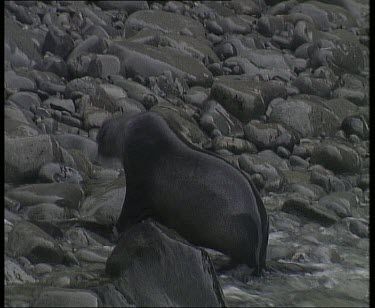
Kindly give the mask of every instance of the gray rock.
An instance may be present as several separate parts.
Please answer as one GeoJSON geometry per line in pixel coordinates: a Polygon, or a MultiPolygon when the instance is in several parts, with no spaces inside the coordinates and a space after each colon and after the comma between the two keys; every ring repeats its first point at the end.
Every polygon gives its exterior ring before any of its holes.
{"type": "Polygon", "coordinates": [[[338,98],[343,98],[348,100],[359,106],[364,106],[368,105],[369,101],[369,87],[368,80],[361,76],[350,74],[343,74],[340,78],[336,85],[336,87],[332,94],[333,97],[338,98]]]}
{"type": "Polygon", "coordinates": [[[31,78],[36,82],[40,95],[41,93],[44,97],[50,95],[55,95],[59,96],[60,94],[65,92],[66,88],[65,84],[61,77],[57,75],[52,72],[43,72],[35,70],[33,70],[29,72],[27,71],[23,73],[25,77],[31,78]]]}
{"type": "Polygon", "coordinates": [[[79,98],[84,94],[88,95],[93,101],[98,95],[98,86],[101,82],[99,80],[89,76],[85,76],[83,77],[74,79],[67,83],[66,87],[65,96],[65,97],[74,99],[79,98]]]}
{"type": "MultiPolygon", "coordinates": [[[[4,20],[4,26],[5,42],[8,42],[10,46],[10,55],[9,59],[11,64],[15,67],[23,66],[28,67],[32,67],[36,64],[40,62],[42,58],[39,51],[37,43],[32,39],[36,36],[29,30],[23,29],[14,21],[5,15],[4,20]]],[[[6,58],[6,51],[5,56],[6,58]]]]}
{"type": "Polygon", "coordinates": [[[248,141],[242,139],[231,137],[221,136],[217,136],[219,137],[214,138],[212,142],[212,150],[217,151],[225,149],[231,152],[236,155],[241,154],[246,152],[247,153],[253,154],[258,152],[256,146],[252,143],[248,141]]]}
{"type": "Polygon", "coordinates": [[[32,106],[36,107],[40,107],[41,105],[41,101],[39,97],[36,93],[28,92],[19,92],[12,94],[8,99],[11,101],[20,108],[22,109],[29,110],[32,106]]]}
{"type": "Polygon", "coordinates": [[[199,107],[203,107],[204,102],[208,99],[209,95],[209,90],[201,87],[192,87],[187,91],[183,98],[186,103],[189,104],[199,107]]]}
{"type": "Polygon", "coordinates": [[[193,37],[204,37],[205,33],[204,27],[197,21],[189,17],[178,14],[171,13],[162,11],[150,10],[140,11],[136,12],[129,16],[125,23],[126,29],[139,31],[143,28],[146,28],[160,30],[164,32],[170,32],[179,33],[185,29],[189,31],[193,37]]]}
{"type": "Polygon", "coordinates": [[[114,226],[114,225],[119,217],[122,209],[126,191],[125,184],[122,180],[118,180],[111,183],[104,192],[97,191],[92,195],[86,198],[83,202],[80,208],[80,213],[81,217],[90,219],[94,219],[98,224],[106,226],[114,226]]]}
{"type": "Polygon", "coordinates": [[[242,121],[248,121],[263,115],[268,104],[274,97],[286,97],[286,90],[279,84],[272,82],[259,82],[243,79],[241,77],[225,76],[221,76],[213,83],[211,90],[211,98],[216,100],[227,110],[242,121]]]}
{"type": "Polygon", "coordinates": [[[11,182],[36,178],[40,168],[44,163],[55,161],[56,153],[56,149],[49,135],[38,135],[40,136],[27,137],[10,139],[6,135],[5,140],[5,160],[4,164],[5,170],[5,178],[6,182],[11,182]]]}
{"type": "Polygon", "coordinates": [[[30,275],[24,271],[20,265],[14,261],[10,259],[6,258],[4,264],[4,285],[15,284],[35,283],[35,279],[30,275]]]}
{"type": "Polygon", "coordinates": [[[105,83],[98,86],[97,89],[97,96],[92,99],[92,105],[96,107],[101,108],[108,111],[113,113],[119,111],[124,108],[123,104],[121,100],[127,98],[127,94],[122,88],[115,85],[105,83]]]}
{"type": "Polygon", "coordinates": [[[74,290],[70,289],[56,288],[45,288],[39,295],[33,304],[33,306],[38,307],[72,307],[77,306],[84,307],[98,307],[98,299],[96,295],[92,292],[84,290],[80,290],[76,289],[74,290]]]}
{"type": "Polygon", "coordinates": [[[293,193],[294,196],[296,194],[304,198],[315,201],[325,195],[325,191],[319,186],[315,184],[305,183],[294,183],[284,186],[282,191],[286,192],[293,193]]]}
{"type": "Polygon", "coordinates": [[[119,59],[115,56],[111,55],[97,55],[95,59],[89,64],[88,71],[88,75],[92,76],[93,77],[106,78],[111,75],[115,75],[119,73],[120,69],[120,63],[119,59]]]}
{"type": "Polygon", "coordinates": [[[299,145],[295,145],[293,149],[292,154],[300,157],[304,159],[305,159],[311,156],[314,149],[320,141],[321,140],[313,139],[300,139],[300,143],[299,145]]]}
{"type": "Polygon", "coordinates": [[[125,233],[109,258],[106,265],[106,272],[111,276],[117,278],[114,282],[116,289],[120,291],[125,298],[131,298],[133,304],[141,306],[197,306],[225,306],[223,295],[212,264],[207,253],[189,244],[176,233],[154,222],[147,220],[134,226],[125,233]],[[182,281],[174,281],[173,276],[166,276],[165,272],[172,272],[178,277],[185,277],[182,281]]]}
{"type": "Polygon", "coordinates": [[[39,203],[54,203],[60,206],[75,209],[79,207],[80,202],[84,195],[83,191],[80,186],[76,184],[64,183],[49,183],[47,184],[38,184],[24,185],[13,189],[8,192],[8,196],[20,202],[22,206],[28,206],[35,205],[39,203]]]}
{"type": "Polygon", "coordinates": [[[246,172],[251,176],[255,174],[260,174],[264,180],[260,182],[264,184],[264,187],[258,187],[262,189],[263,188],[267,191],[276,191],[280,188],[283,183],[283,179],[279,169],[271,163],[267,162],[267,160],[261,158],[261,155],[244,154],[240,155],[238,160],[239,166],[242,170],[246,172]]]}
{"type": "Polygon", "coordinates": [[[46,55],[43,59],[40,64],[35,67],[39,70],[47,72],[51,72],[66,79],[68,78],[68,68],[66,63],[61,57],[53,55],[46,55]]]}
{"type": "Polygon", "coordinates": [[[276,150],[276,152],[281,158],[285,158],[285,159],[289,158],[289,157],[291,154],[289,150],[282,146],[278,146],[276,150]]]}
{"type": "Polygon", "coordinates": [[[148,10],[149,8],[147,1],[135,1],[137,2],[131,1],[97,1],[94,3],[98,6],[103,10],[125,10],[128,14],[141,10],[148,10]]]}
{"type": "Polygon", "coordinates": [[[64,219],[66,217],[64,209],[52,203],[42,203],[40,204],[31,206],[27,208],[26,213],[23,214],[31,221],[40,221],[44,220],[47,221],[51,221],[60,219],[64,219]]]}
{"type": "Polygon", "coordinates": [[[293,81],[292,85],[296,87],[299,91],[302,94],[306,94],[317,95],[326,98],[330,98],[331,96],[332,89],[334,85],[335,80],[332,80],[324,78],[314,78],[307,75],[303,75],[301,74],[293,81]]]}
{"type": "Polygon", "coordinates": [[[292,155],[289,157],[289,161],[291,165],[292,166],[297,167],[308,168],[309,166],[309,162],[305,160],[298,156],[292,155]]]}
{"type": "Polygon", "coordinates": [[[129,42],[142,43],[151,43],[158,46],[165,47],[169,47],[174,49],[188,56],[190,56],[198,60],[203,62],[207,61],[210,63],[220,61],[210,46],[211,45],[205,38],[201,37],[193,37],[176,33],[164,33],[159,30],[155,30],[144,28],[135,35],[128,39],[129,42]]]}
{"type": "Polygon", "coordinates": [[[265,36],[271,37],[278,31],[283,28],[284,19],[280,16],[262,16],[258,21],[257,25],[259,33],[265,36]]]}
{"type": "Polygon", "coordinates": [[[332,192],[345,191],[345,186],[343,182],[339,179],[335,177],[333,173],[323,168],[317,168],[313,170],[311,170],[311,174],[310,179],[311,183],[316,184],[320,186],[325,189],[326,192],[328,193],[332,192]]]}
{"type": "Polygon", "coordinates": [[[319,146],[315,147],[311,157],[311,163],[319,164],[332,171],[338,173],[352,172],[354,173],[359,171],[361,167],[362,163],[362,159],[355,150],[346,144],[337,142],[331,140],[322,142],[319,146]]]}
{"type": "Polygon", "coordinates": [[[12,138],[23,137],[30,137],[39,135],[40,131],[36,125],[30,120],[25,117],[26,112],[22,112],[18,107],[13,104],[5,106],[4,111],[4,131],[7,136],[12,138]]]}
{"type": "Polygon", "coordinates": [[[57,141],[61,147],[69,151],[69,152],[73,150],[78,150],[80,151],[92,162],[96,161],[97,157],[97,143],[88,138],[76,135],[69,134],[65,134],[63,135],[55,135],[54,137],[57,141]]]}
{"type": "Polygon", "coordinates": [[[238,56],[247,59],[252,62],[255,66],[259,68],[270,69],[279,68],[277,69],[287,70],[287,71],[292,69],[292,66],[288,62],[286,58],[280,51],[268,49],[247,49],[249,50],[244,50],[238,54],[238,56]]]}
{"type": "Polygon", "coordinates": [[[110,76],[110,78],[113,82],[113,84],[118,86],[124,89],[128,95],[128,97],[133,99],[143,104],[146,109],[150,109],[153,106],[160,102],[165,100],[161,98],[156,95],[146,87],[140,84],[129,79],[126,79],[121,76],[117,75],[115,76],[110,76]]]}
{"type": "Polygon", "coordinates": [[[364,190],[368,189],[370,185],[370,177],[368,173],[364,173],[366,174],[361,174],[357,181],[357,186],[364,190]]]}
{"type": "Polygon", "coordinates": [[[269,105],[266,113],[269,117],[269,121],[274,122],[278,122],[293,129],[301,135],[301,137],[308,137],[319,136],[322,132],[333,135],[338,129],[341,123],[335,114],[320,103],[304,98],[296,98],[290,97],[286,100],[280,99],[273,100],[269,105]]]}
{"type": "Polygon", "coordinates": [[[349,230],[349,231],[358,236],[361,238],[368,238],[369,236],[368,222],[364,221],[363,219],[353,218],[347,218],[343,219],[343,221],[347,226],[349,230]]]}
{"type": "Polygon", "coordinates": [[[14,71],[6,71],[4,75],[4,85],[5,89],[6,89],[12,93],[16,93],[21,91],[25,91],[36,92],[37,88],[35,82],[29,78],[17,75],[14,71]]]}
{"type": "Polygon", "coordinates": [[[149,110],[158,113],[162,115],[167,122],[171,129],[179,134],[179,137],[183,138],[186,142],[195,144],[201,147],[207,140],[207,138],[201,130],[196,122],[191,116],[191,115],[186,113],[183,107],[176,107],[169,103],[160,103],[149,110]]]}
{"type": "Polygon", "coordinates": [[[244,131],[246,139],[254,143],[260,150],[267,149],[271,149],[275,150],[277,147],[282,146],[286,148],[291,150],[295,144],[299,141],[297,134],[287,130],[282,125],[274,123],[260,123],[256,121],[252,121],[244,126],[244,131]]]}
{"type": "Polygon", "coordinates": [[[189,85],[194,85],[209,86],[212,82],[212,74],[202,63],[191,57],[183,55],[175,50],[167,47],[162,47],[158,48],[148,45],[136,43],[124,42],[117,43],[111,43],[107,52],[116,56],[120,59],[121,65],[120,73],[129,77],[134,77],[138,75],[145,77],[156,76],[160,75],[165,71],[171,71],[173,75],[185,79],[189,85]]]}
{"type": "Polygon", "coordinates": [[[53,268],[49,264],[43,263],[39,263],[34,266],[34,272],[38,275],[43,275],[52,272],[53,268]]]}
{"type": "Polygon", "coordinates": [[[43,54],[44,54],[48,51],[55,55],[59,56],[65,60],[68,56],[74,47],[74,42],[70,35],[69,35],[63,30],[51,25],[45,39],[42,50],[43,54]]]}
{"type": "MultiPolygon", "coordinates": [[[[329,52],[324,52],[324,49],[320,49],[316,55],[322,54],[322,53],[326,54],[326,61],[325,65],[331,68],[336,75],[340,76],[346,73],[356,74],[360,74],[365,68],[366,64],[365,55],[362,47],[355,35],[346,30],[338,29],[326,36],[326,39],[330,41],[333,46],[329,52]]],[[[323,62],[317,61],[318,66],[324,65],[324,59],[323,62]]],[[[315,67],[315,65],[311,62],[312,66],[315,67]]],[[[312,58],[316,57],[313,54],[312,58]]]]}
{"type": "Polygon", "coordinates": [[[129,303],[127,299],[118,291],[114,285],[110,283],[93,288],[91,290],[96,293],[99,299],[99,306],[102,307],[135,307],[135,305],[129,303]]]}
{"type": "Polygon", "coordinates": [[[83,117],[84,117],[84,126],[86,130],[90,130],[92,128],[97,128],[101,127],[101,126],[105,120],[112,117],[111,113],[105,110],[99,108],[93,107],[87,107],[85,109],[83,117]]]}
{"type": "Polygon", "coordinates": [[[9,2],[4,6],[9,10],[10,10],[21,23],[31,25],[37,25],[41,23],[39,16],[33,11],[27,9],[23,6],[16,4],[16,2],[9,2]]]}
{"type": "MultiPolygon", "coordinates": [[[[264,80],[272,80],[277,81],[281,80],[287,82],[295,79],[295,75],[288,67],[284,68],[280,68],[277,66],[274,68],[266,67],[268,68],[262,68],[263,60],[260,63],[260,68],[253,63],[253,60],[247,58],[243,56],[241,57],[237,56],[235,57],[231,57],[225,60],[223,69],[227,68],[231,70],[230,74],[239,75],[237,74],[242,73],[246,76],[253,78],[261,78],[264,80]],[[232,68],[238,70],[239,67],[239,72],[235,73],[234,70],[232,73],[232,68]]],[[[220,66],[214,69],[218,72],[214,75],[223,75],[220,66]]],[[[270,61],[273,59],[271,54],[270,61]]],[[[283,61],[285,62],[282,57],[281,61],[283,61]]],[[[285,67],[282,64],[281,67],[285,67]]]]}
{"type": "Polygon", "coordinates": [[[360,114],[360,112],[357,106],[349,101],[345,99],[339,98],[335,98],[337,99],[332,99],[325,101],[323,101],[323,104],[328,108],[336,115],[340,122],[343,122],[346,117],[355,115],[360,114]]]}
{"type": "Polygon", "coordinates": [[[84,248],[82,248],[75,252],[75,255],[79,261],[90,263],[106,263],[107,259],[107,257],[102,256],[94,252],[84,248]]]}
{"type": "Polygon", "coordinates": [[[335,193],[322,197],[319,201],[319,205],[326,208],[332,212],[332,213],[340,218],[343,218],[352,216],[352,208],[351,203],[348,199],[344,192],[338,192],[340,193],[335,193]]]}
{"type": "Polygon", "coordinates": [[[310,202],[304,199],[300,198],[293,198],[285,201],[282,207],[282,211],[299,216],[303,217],[310,220],[317,222],[324,226],[328,226],[334,224],[339,220],[334,216],[330,214],[325,212],[319,208],[310,204],[310,202]]]}
{"type": "MultiPolygon", "coordinates": [[[[75,128],[79,128],[78,129],[83,127],[82,121],[81,120],[71,116],[72,115],[63,115],[62,114],[60,122],[62,123],[75,128]]],[[[78,134],[82,135],[81,134],[82,130],[78,130],[78,134]]],[[[62,124],[58,124],[58,128],[62,127],[61,126],[61,125],[62,124]]],[[[85,133],[83,134],[87,136],[87,133],[85,133]]]]}
{"type": "Polygon", "coordinates": [[[64,237],[73,247],[80,248],[91,246],[94,246],[99,247],[105,245],[106,247],[109,243],[97,234],[80,227],[73,227],[71,228],[65,232],[64,237]]]}
{"type": "Polygon", "coordinates": [[[63,252],[54,239],[38,227],[26,221],[22,221],[17,223],[9,234],[7,248],[14,257],[19,257],[23,256],[29,259],[33,263],[38,263],[43,262],[53,264],[60,264],[63,260],[63,252]]]}
{"type": "Polygon", "coordinates": [[[70,99],[61,99],[53,97],[51,97],[44,101],[43,101],[42,105],[47,108],[50,108],[61,111],[67,111],[71,113],[74,113],[75,111],[75,107],[74,102],[70,99]]]}
{"type": "Polygon", "coordinates": [[[295,6],[291,9],[290,13],[301,13],[310,17],[311,17],[314,22],[314,24],[316,28],[322,31],[329,31],[330,29],[330,25],[328,17],[328,14],[323,10],[310,3],[302,3],[295,6]]]}
{"type": "Polygon", "coordinates": [[[362,139],[367,140],[369,136],[369,128],[367,123],[364,117],[358,116],[350,116],[346,118],[345,118],[341,126],[342,130],[346,133],[347,136],[353,134],[357,136],[362,139]]]}
{"type": "MultiPolygon", "coordinates": [[[[110,37],[108,33],[104,28],[104,26],[92,24],[94,25],[89,25],[84,28],[82,32],[82,33],[86,39],[87,38],[94,35],[102,39],[109,39],[110,37]]],[[[109,32],[111,32],[110,30],[109,32]]]]}
{"type": "Polygon", "coordinates": [[[69,55],[67,62],[68,66],[70,66],[69,64],[75,59],[84,54],[92,53],[95,54],[102,54],[105,48],[105,45],[102,39],[94,35],[89,37],[86,40],[82,41],[76,45],[69,55]]]}
{"type": "Polygon", "coordinates": [[[217,19],[218,25],[222,28],[224,33],[227,34],[231,33],[236,34],[242,34],[244,35],[248,34],[252,32],[252,26],[251,22],[246,22],[245,18],[241,18],[235,15],[231,16],[229,16],[222,18],[217,19]]]}

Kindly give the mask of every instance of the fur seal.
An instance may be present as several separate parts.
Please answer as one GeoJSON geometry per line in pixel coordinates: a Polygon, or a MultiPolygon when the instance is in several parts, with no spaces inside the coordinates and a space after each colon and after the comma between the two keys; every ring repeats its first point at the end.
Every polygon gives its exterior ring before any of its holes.
{"type": "Polygon", "coordinates": [[[127,191],[122,211],[116,226],[118,231],[122,232],[132,225],[150,217],[170,228],[175,230],[192,244],[217,250],[230,256],[236,262],[243,263],[255,269],[254,273],[258,275],[265,266],[269,221],[264,205],[255,187],[242,171],[236,168],[219,156],[212,153],[187,144],[172,131],[162,116],[153,112],[145,112],[131,117],[113,119],[105,122],[100,130],[97,138],[99,154],[121,157],[127,180],[127,191]],[[107,140],[115,142],[112,148],[107,140]]]}

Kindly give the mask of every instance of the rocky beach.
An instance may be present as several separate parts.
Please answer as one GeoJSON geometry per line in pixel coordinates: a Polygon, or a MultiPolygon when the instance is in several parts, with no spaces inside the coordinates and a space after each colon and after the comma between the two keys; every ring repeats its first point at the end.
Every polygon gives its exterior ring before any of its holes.
{"type": "MultiPolygon", "coordinates": [[[[230,1],[5,1],[4,30],[4,191],[4,276],[5,307],[61,307],[216,306],[223,307],[326,306],[366,307],[370,306],[369,283],[369,154],[369,0],[234,0],[230,1]],[[120,160],[98,155],[97,136],[104,121],[123,115],[130,116],[149,111],[159,113],[186,144],[217,154],[245,173],[258,189],[269,217],[269,238],[267,252],[267,268],[261,277],[250,276],[243,264],[234,265],[230,257],[211,249],[194,246],[175,231],[150,218],[138,223],[119,238],[114,229],[125,199],[127,178],[120,160]]],[[[122,146],[120,137],[110,142],[111,150],[116,151],[122,146]]]]}

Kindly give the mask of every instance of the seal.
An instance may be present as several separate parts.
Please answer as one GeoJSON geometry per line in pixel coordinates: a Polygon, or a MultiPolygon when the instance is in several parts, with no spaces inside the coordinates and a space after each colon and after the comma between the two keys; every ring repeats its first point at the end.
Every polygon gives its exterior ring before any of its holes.
{"type": "Polygon", "coordinates": [[[235,261],[256,269],[253,273],[259,275],[265,264],[269,225],[267,213],[258,192],[255,187],[242,171],[236,168],[219,156],[186,143],[170,128],[162,116],[153,112],[145,112],[134,116],[110,120],[104,123],[98,135],[99,154],[106,155],[121,156],[127,180],[127,191],[122,211],[116,225],[118,231],[123,232],[136,223],[150,217],[176,231],[192,244],[213,249],[230,256],[235,261]],[[117,146],[110,149],[110,144],[105,140],[111,140],[121,146],[122,150],[117,146]]]}

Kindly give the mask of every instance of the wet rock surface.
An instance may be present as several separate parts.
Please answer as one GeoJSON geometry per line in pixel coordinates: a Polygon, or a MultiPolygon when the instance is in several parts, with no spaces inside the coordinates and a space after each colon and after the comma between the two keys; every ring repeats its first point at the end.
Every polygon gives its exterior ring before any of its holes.
{"type": "MultiPolygon", "coordinates": [[[[236,0],[228,1],[6,1],[4,19],[4,180],[5,306],[126,306],[369,306],[369,200],[370,190],[369,167],[369,0],[305,1],[236,0]],[[218,252],[191,245],[174,232],[151,220],[140,223],[119,239],[113,228],[120,214],[126,193],[127,178],[122,168],[121,157],[112,159],[99,155],[96,140],[102,125],[110,118],[126,119],[149,110],[159,113],[186,143],[221,156],[245,174],[259,190],[270,220],[267,268],[262,277],[251,277],[242,265],[234,265],[230,258],[218,252]]],[[[99,150],[121,152],[122,140],[119,135],[99,150]]]]}

